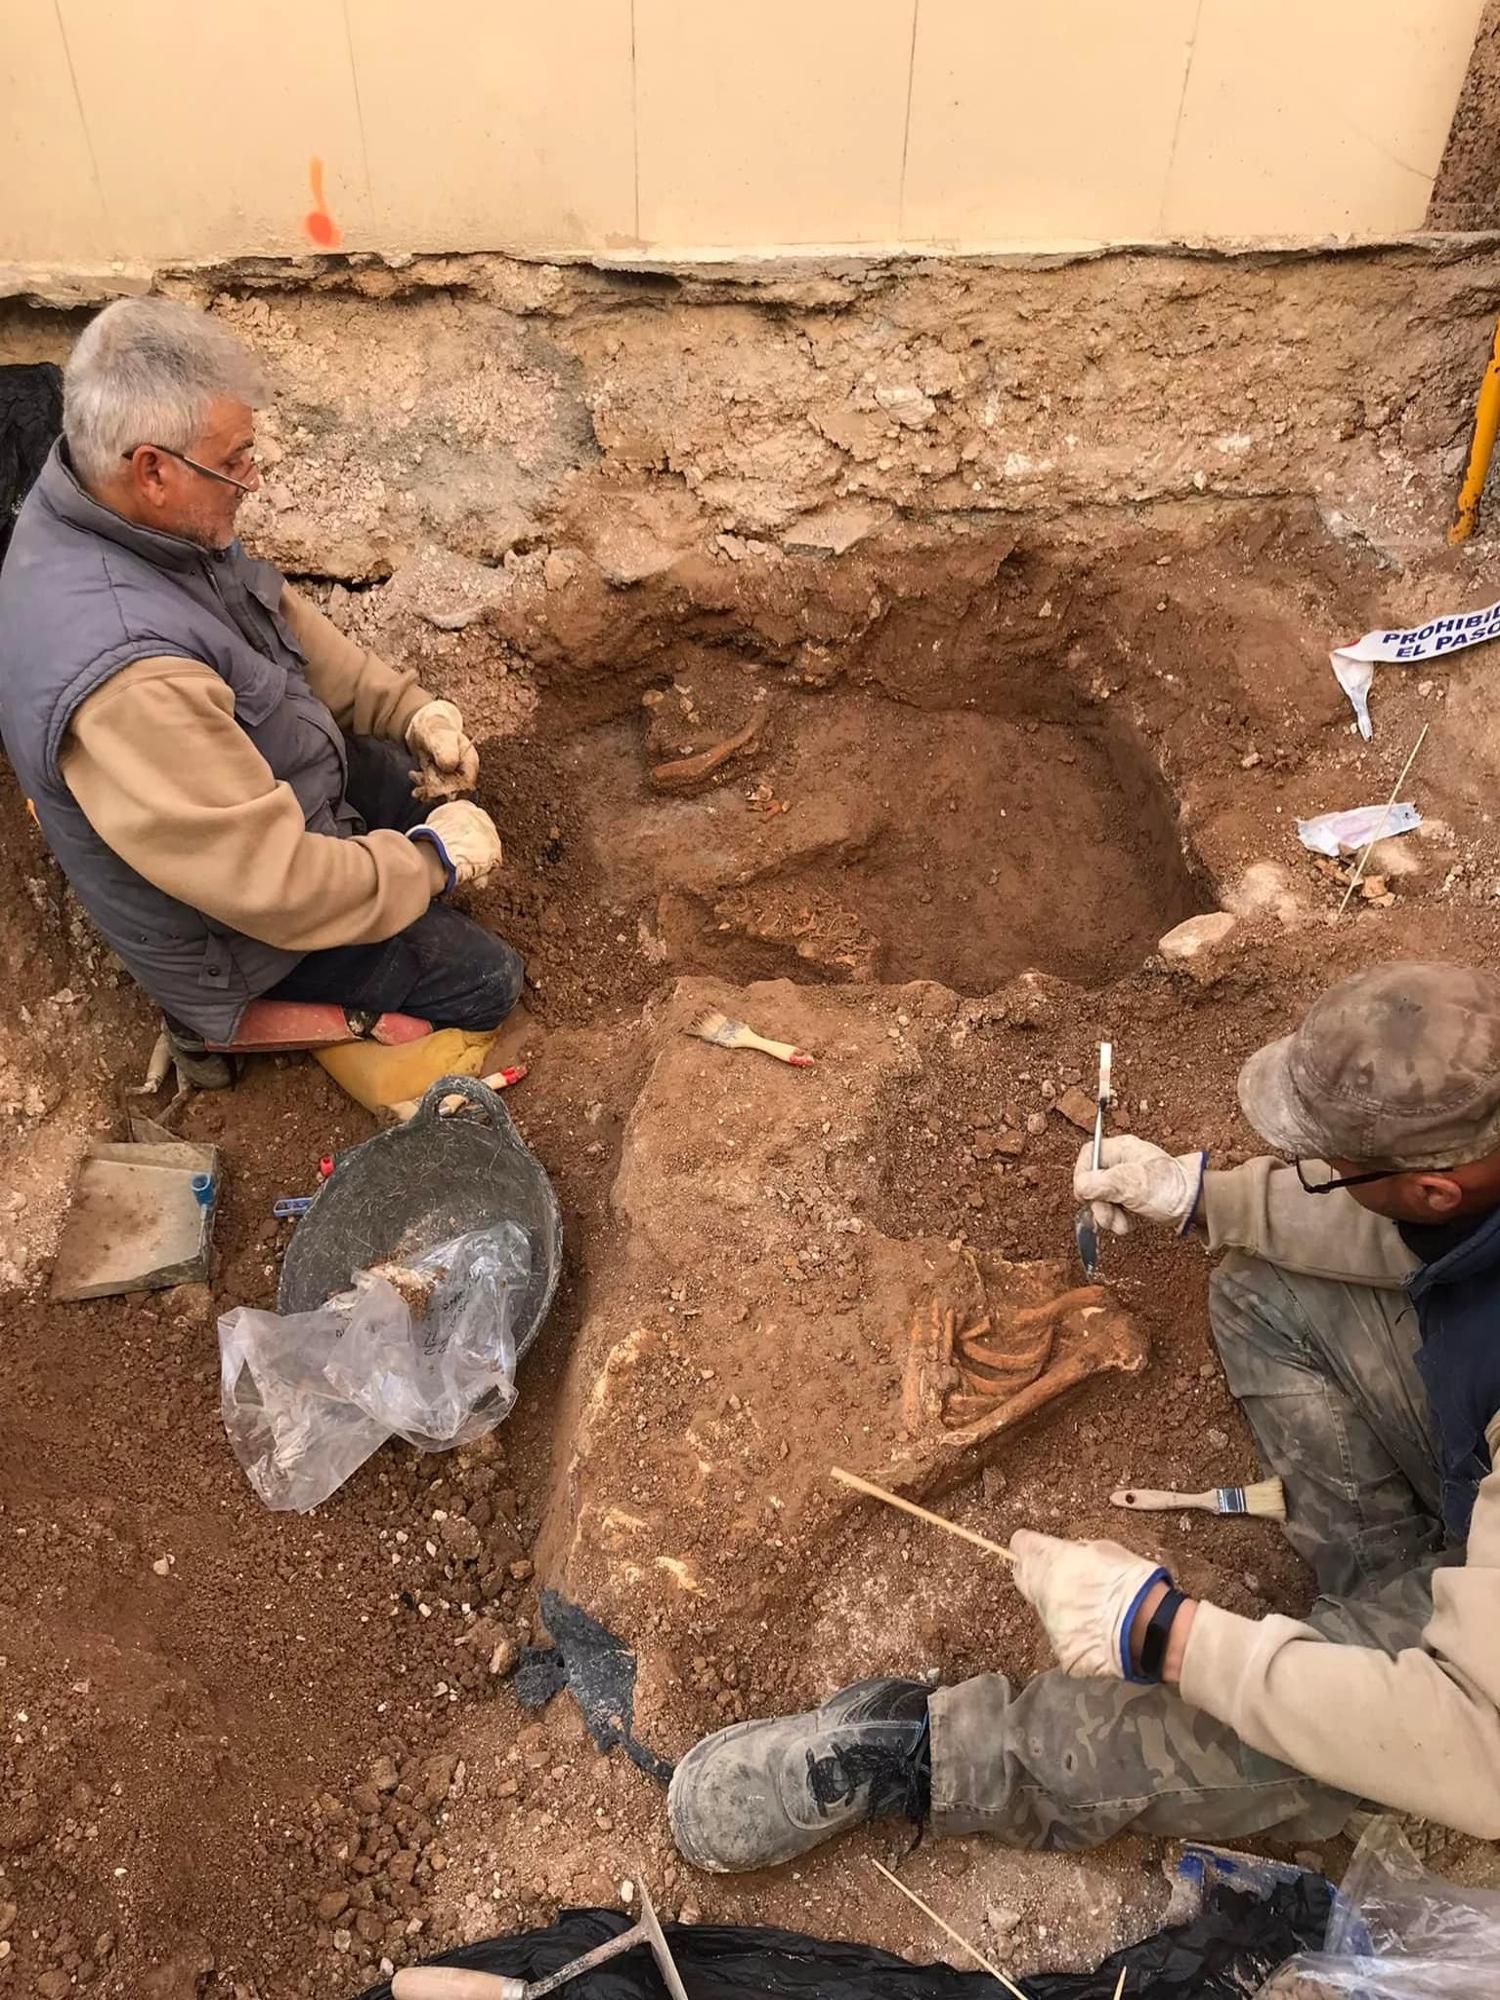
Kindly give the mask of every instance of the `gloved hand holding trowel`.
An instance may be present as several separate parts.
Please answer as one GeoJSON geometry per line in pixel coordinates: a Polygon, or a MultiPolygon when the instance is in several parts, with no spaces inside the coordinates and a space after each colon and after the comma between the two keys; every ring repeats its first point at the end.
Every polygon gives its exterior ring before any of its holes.
{"type": "Polygon", "coordinates": [[[1128,1133],[1103,1139],[1096,1168],[1092,1142],[1081,1147],[1074,1169],[1074,1198],[1090,1207],[1097,1229],[1121,1236],[1130,1233],[1134,1217],[1173,1227],[1180,1234],[1185,1234],[1195,1218],[1202,1192],[1207,1155],[1202,1149],[1175,1157],[1158,1146],[1128,1133]]]}

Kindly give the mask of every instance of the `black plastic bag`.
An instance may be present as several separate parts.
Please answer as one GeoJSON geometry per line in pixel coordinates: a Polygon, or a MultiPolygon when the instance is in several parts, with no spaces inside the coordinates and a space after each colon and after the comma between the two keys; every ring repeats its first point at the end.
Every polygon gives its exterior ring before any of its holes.
{"type": "Polygon", "coordinates": [[[517,1699],[525,1708],[541,1708],[566,1686],[577,1702],[594,1745],[604,1753],[619,1745],[639,1768],[665,1786],[670,1781],[674,1767],[634,1736],[633,1708],[637,1666],[634,1654],[606,1627],[556,1592],[543,1590],[540,1597],[541,1620],[554,1643],[551,1647],[527,1647],[511,1683],[517,1699]]]}
{"type": "MultiPolygon", "coordinates": [[[[1031,2000],[1112,2000],[1121,1966],[1126,1967],[1129,2000],[1245,2000],[1283,1959],[1316,1946],[1325,1934],[1331,1890],[1316,1874],[1222,1855],[1217,1850],[1189,1850],[1180,1872],[1203,1883],[1198,1914],[1110,1957],[1091,1973],[1029,1975],[1017,1981],[1031,2000]]],[[[690,2000],[899,2000],[995,2000],[996,1982],[987,1972],[959,1972],[944,1964],[918,1965],[867,1945],[821,1940],[773,1928],[669,1925],[665,1933],[690,2000]]],[[[469,1946],[433,1961],[538,1980],[631,1926],[632,1918],[611,1910],[568,1910],[549,1928],[469,1946]]],[[[568,2000],[663,2000],[664,1990],[645,1946],[562,1989],[568,2000]]],[[[384,1981],[366,1992],[362,2000],[391,2000],[384,1981]]]]}

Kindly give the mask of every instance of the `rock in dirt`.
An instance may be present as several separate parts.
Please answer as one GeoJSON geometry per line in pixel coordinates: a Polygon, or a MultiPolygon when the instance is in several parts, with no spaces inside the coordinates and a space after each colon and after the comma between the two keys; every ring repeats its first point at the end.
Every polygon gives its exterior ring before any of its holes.
{"type": "Polygon", "coordinates": [[[1222,901],[1228,914],[1245,920],[1273,914],[1285,925],[1294,924],[1302,913],[1301,903],[1294,889],[1289,871],[1283,864],[1268,859],[1250,865],[1237,880],[1222,891],[1222,901]]]}
{"type": "Polygon", "coordinates": [[[394,1759],[388,1755],[382,1755],[374,1760],[369,1771],[369,1780],[378,1793],[387,1794],[394,1791],[399,1783],[399,1771],[394,1759]]]}
{"type": "Polygon", "coordinates": [[[1094,1099],[1088,1096],[1082,1088],[1075,1085],[1070,1087],[1054,1100],[1051,1109],[1083,1131],[1091,1133],[1095,1120],[1096,1107],[1094,1099]]]}
{"type": "Polygon", "coordinates": [[[154,1968],[142,1978],[139,1989],[144,2000],[196,2000],[215,1968],[215,1955],[202,1939],[192,1939],[183,1943],[166,1962],[154,1968]]]}
{"type": "Polygon", "coordinates": [[[420,1812],[431,1812],[446,1800],[452,1787],[457,1766],[457,1757],[439,1754],[425,1759],[421,1766],[415,1803],[420,1812]]]}
{"type": "Polygon", "coordinates": [[[445,1548],[461,1560],[478,1561],[484,1553],[484,1544],[478,1528],[471,1520],[461,1515],[451,1515],[441,1523],[440,1538],[445,1548]]]}
{"type": "Polygon", "coordinates": [[[889,518],[890,510],[872,508],[849,502],[837,502],[804,515],[783,532],[782,543],[790,551],[840,555],[865,538],[889,518]]]}
{"type": "Polygon", "coordinates": [[[1194,916],[1174,927],[1159,940],[1158,949],[1162,957],[1172,964],[1184,962],[1223,942],[1236,928],[1237,918],[1228,911],[1215,911],[1194,916]]]}
{"type": "Polygon", "coordinates": [[[1396,837],[1388,837],[1377,841],[1371,848],[1366,864],[1369,872],[1389,879],[1408,876],[1420,873],[1423,865],[1419,852],[1415,851],[1411,843],[1396,837]]]}

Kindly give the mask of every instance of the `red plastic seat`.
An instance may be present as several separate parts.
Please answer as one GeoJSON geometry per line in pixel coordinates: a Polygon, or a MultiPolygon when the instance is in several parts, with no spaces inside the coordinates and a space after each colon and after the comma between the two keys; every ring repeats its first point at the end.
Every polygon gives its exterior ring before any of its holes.
{"type": "Polygon", "coordinates": [[[330,1047],[358,1040],[369,1040],[389,1046],[419,1041],[434,1032],[429,1021],[390,1011],[373,1017],[350,1013],[335,1004],[303,1003],[261,999],[248,1004],[232,1041],[206,1043],[206,1047],[216,1052],[239,1054],[299,1051],[330,1047]]]}

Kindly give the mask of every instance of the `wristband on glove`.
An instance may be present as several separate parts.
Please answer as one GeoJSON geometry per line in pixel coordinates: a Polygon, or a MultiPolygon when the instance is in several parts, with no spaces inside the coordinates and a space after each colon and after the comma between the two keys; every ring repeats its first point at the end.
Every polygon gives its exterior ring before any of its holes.
{"type": "Polygon", "coordinates": [[[1197,1181],[1189,1207],[1176,1233],[1180,1237],[1186,1236],[1192,1227],[1202,1200],[1206,1174],[1207,1150],[1201,1149],[1198,1156],[1197,1181]]]}
{"type": "Polygon", "coordinates": [[[1170,1595],[1173,1588],[1170,1573],[1163,1567],[1157,1566],[1142,1583],[1122,1618],[1118,1631],[1121,1676],[1128,1682],[1139,1682],[1147,1677],[1133,1670],[1131,1656],[1131,1637],[1136,1617],[1145,1598],[1159,1583],[1166,1583],[1170,1595]]]}
{"type": "Polygon", "coordinates": [[[1175,1588],[1169,1581],[1166,1593],[1152,1613],[1142,1638],[1139,1671],[1129,1677],[1134,1680],[1152,1684],[1160,1684],[1170,1631],[1178,1611],[1186,1600],[1184,1594],[1175,1588]]]}
{"type": "Polygon", "coordinates": [[[457,885],[456,869],[437,830],[429,825],[423,824],[409,830],[408,837],[412,841],[430,844],[436,852],[442,864],[445,880],[441,895],[446,898],[452,894],[457,885]]]}

